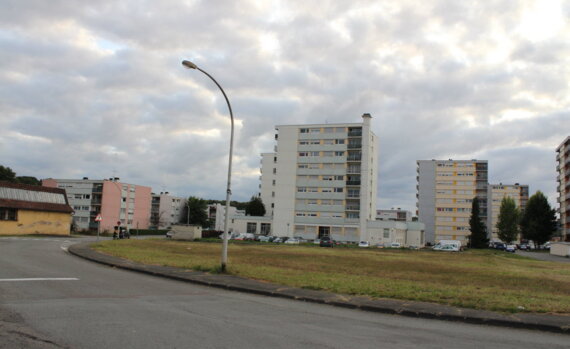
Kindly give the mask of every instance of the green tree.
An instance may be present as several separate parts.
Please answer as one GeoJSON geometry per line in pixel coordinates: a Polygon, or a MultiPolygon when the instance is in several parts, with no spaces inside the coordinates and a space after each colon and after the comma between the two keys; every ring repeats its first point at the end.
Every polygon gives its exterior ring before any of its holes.
{"type": "Polygon", "coordinates": [[[189,224],[202,226],[204,228],[208,228],[209,222],[207,212],[207,201],[201,198],[192,196],[188,198],[184,213],[181,217],[180,220],[181,223],[185,223],[189,222],[189,224]],[[188,217],[188,209],[189,211],[189,220],[188,217]]]}
{"type": "Polygon", "coordinates": [[[557,229],[557,222],[555,212],[551,207],[546,197],[540,190],[530,197],[525,210],[524,210],[520,224],[522,238],[534,241],[535,243],[539,245],[543,244],[550,239],[557,229]]]}
{"type": "Polygon", "coordinates": [[[498,232],[498,236],[503,242],[510,243],[516,239],[518,235],[519,231],[518,226],[520,214],[515,202],[511,197],[504,197],[501,202],[500,210],[498,218],[497,226],[498,232]]]}
{"type": "Polygon", "coordinates": [[[480,209],[478,197],[474,197],[472,204],[472,209],[471,216],[469,221],[471,233],[469,237],[469,246],[472,248],[483,248],[488,247],[489,240],[487,237],[486,226],[482,221],[480,215],[480,209]]]}
{"type": "Polygon", "coordinates": [[[9,167],[5,167],[1,165],[0,166],[0,180],[5,181],[14,182],[17,180],[15,179],[16,175],[15,172],[9,167]]]}
{"type": "Polygon", "coordinates": [[[266,212],[265,206],[264,205],[260,197],[252,196],[245,209],[245,211],[246,215],[251,216],[264,216],[266,212]]]}
{"type": "Polygon", "coordinates": [[[41,181],[39,180],[35,177],[29,176],[17,176],[15,180],[19,183],[33,185],[41,185],[41,181]]]}

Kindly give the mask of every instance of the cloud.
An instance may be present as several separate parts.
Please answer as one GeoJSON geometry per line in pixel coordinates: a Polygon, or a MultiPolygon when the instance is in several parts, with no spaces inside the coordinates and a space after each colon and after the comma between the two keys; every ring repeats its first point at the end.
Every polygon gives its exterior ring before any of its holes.
{"type": "Polygon", "coordinates": [[[335,122],[359,122],[362,112],[373,114],[373,128],[380,140],[379,179],[379,206],[400,207],[415,211],[415,163],[417,159],[477,158],[489,160],[491,181],[530,183],[532,192],[542,190],[555,202],[554,149],[568,135],[570,115],[568,78],[570,74],[569,53],[568,3],[554,1],[544,8],[542,2],[501,0],[476,3],[453,1],[374,1],[335,2],[277,1],[273,2],[241,1],[134,2],[4,1],[0,6],[0,149],[3,165],[12,167],[18,174],[41,177],[90,178],[121,177],[123,181],[150,186],[182,196],[195,195],[218,199],[224,198],[229,140],[229,117],[225,100],[213,82],[198,71],[184,69],[179,62],[188,58],[217,79],[233,105],[236,135],[233,189],[235,199],[245,200],[258,191],[259,153],[273,151],[274,125],[335,122]]]}

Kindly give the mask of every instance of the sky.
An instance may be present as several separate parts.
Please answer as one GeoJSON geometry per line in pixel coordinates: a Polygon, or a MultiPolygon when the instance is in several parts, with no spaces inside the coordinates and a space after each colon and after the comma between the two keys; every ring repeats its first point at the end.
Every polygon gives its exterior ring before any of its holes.
{"type": "Polygon", "coordinates": [[[156,192],[166,191],[182,197],[193,195],[209,199],[225,199],[230,123],[225,99],[214,83],[198,71],[186,69],[180,63],[187,58],[216,78],[229,97],[236,121],[232,199],[245,201],[258,192],[260,153],[274,149],[274,125],[361,122],[362,113],[371,113],[374,133],[379,137],[378,208],[401,207],[415,212],[416,195],[416,159],[488,159],[490,183],[529,184],[531,194],[540,189],[556,205],[556,148],[570,133],[570,1],[544,0],[424,1],[268,1],[113,1],[3,0],[0,4],[0,161],[18,174],[40,178],[121,178],[122,182],[150,186],[156,192]]]}

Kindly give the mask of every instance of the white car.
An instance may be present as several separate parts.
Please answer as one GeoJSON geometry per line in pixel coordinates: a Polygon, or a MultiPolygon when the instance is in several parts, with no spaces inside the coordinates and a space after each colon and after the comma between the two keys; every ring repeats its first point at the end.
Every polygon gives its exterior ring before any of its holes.
{"type": "Polygon", "coordinates": [[[358,245],[358,247],[364,247],[362,248],[370,247],[370,245],[368,241],[360,241],[358,245]]]}
{"type": "Polygon", "coordinates": [[[401,244],[397,242],[392,242],[390,245],[391,248],[401,248],[401,244]]]}
{"type": "Polygon", "coordinates": [[[295,238],[291,238],[289,239],[288,239],[283,243],[288,244],[299,244],[299,239],[295,238]]]}

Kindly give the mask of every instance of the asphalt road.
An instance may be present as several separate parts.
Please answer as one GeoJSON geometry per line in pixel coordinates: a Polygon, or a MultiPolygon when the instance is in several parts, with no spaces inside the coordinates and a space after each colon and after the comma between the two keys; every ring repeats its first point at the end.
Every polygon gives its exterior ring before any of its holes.
{"type": "Polygon", "coordinates": [[[73,240],[51,239],[0,238],[0,348],[291,348],[569,348],[570,339],[567,335],[395,316],[221,290],[124,271],[92,263],[70,255],[64,250],[73,240]]]}

